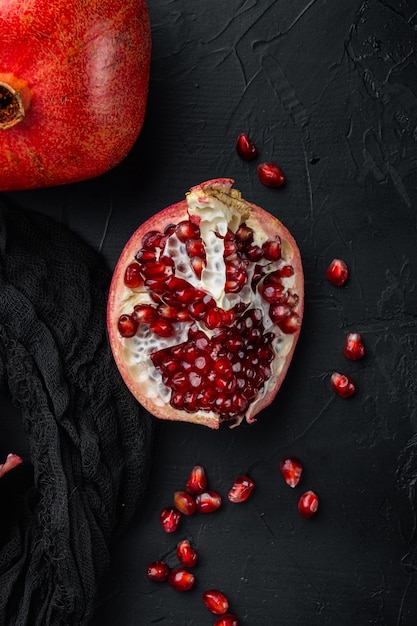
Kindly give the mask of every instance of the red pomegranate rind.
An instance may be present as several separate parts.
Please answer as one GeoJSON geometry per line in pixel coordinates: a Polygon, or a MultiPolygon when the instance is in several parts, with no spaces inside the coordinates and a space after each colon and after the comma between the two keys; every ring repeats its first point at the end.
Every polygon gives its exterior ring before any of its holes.
{"type": "Polygon", "coordinates": [[[242,199],[231,179],[216,179],[191,188],[185,200],[159,212],[138,228],[126,245],[115,268],[108,300],[108,329],[111,347],[121,375],[131,392],[146,409],[158,418],[193,422],[217,429],[223,420],[234,426],[242,421],[253,422],[257,414],[272,402],[286,375],[298,339],[303,314],[304,282],[300,254],[293,237],[278,219],[259,207],[242,199]],[[125,282],[126,268],[136,260],[140,264],[145,286],[131,289],[125,282]],[[187,253],[200,256],[185,257],[194,273],[183,274],[185,251],[179,252],[181,240],[187,253]],[[141,332],[129,339],[131,325],[125,319],[126,314],[136,321],[141,332]],[[156,343],[152,350],[141,342],[143,337],[156,343]],[[205,343],[203,358],[196,348],[198,342],[205,343]],[[162,242],[159,248],[147,243],[157,238],[162,242]],[[177,225],[187,221],[184,232],[175,230],[177,225]],[[243,347],[238,346],[239,336],[245,341],[243,347]],[[137,355],[147,350],[145,360],[137,355]],[[249,365],[248,356],[253,358],[253,365],[249,365]],[[149,315],[149,305],[156,310],[149,315]],[[129,332],[123,337],[123,326],[129,332]]]}

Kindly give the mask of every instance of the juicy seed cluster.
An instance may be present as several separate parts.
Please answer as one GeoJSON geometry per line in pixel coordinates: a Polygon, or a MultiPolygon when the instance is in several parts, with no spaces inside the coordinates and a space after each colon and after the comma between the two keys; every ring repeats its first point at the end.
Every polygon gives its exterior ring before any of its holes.
{"type": "MultiPolygon", "coordinates": [[[[157,340],[148,355],[166,387],[171,390],[170,402],[172,407],[191,413],[201,410],[214,412],[224,420],[243,415],[273,373],[272,363],[280,343],[278,335],[292,335],[300,329],[301,319],[296,309],[300,297],[289,288],[295,269],[282,258],[282,243],[279,237],[256,244],[253,230],[244,222],[233,232],[229,228],[224,236],[216,233],[215,241],[219,241],[219,273],[223,272],[224,294],[221,307],[211,294],[204,273],[209,264],[199,227],[189,219],[174,225],[170,224],[162,231],[150,231],[142,238],[142,246],[126,269],[124,277],[125,286],[147,296],[118,318],[118,329],[121,336],[127,338],[143,336],[143,330],[157,340]],[[157,349],[160,338],[172,340],[168,347],[157,349]]],[[[209,275],[213,270],[211,262],[209,275]]]]}
{"type": "Polygon", "coordinates": [[[155,352],[151,357],[155,367],[161,372],[163,383],[172,390],[170,402],[174,408],[192,412],[199,410],[212,410],[225,419],[245,412],[251,402],[258,394],[271,375],[271,362],[275,356],[271,344],[274,337],[272,333],[264,333],[261,311],[252,308],[243,314],[232,328],[225,328],[210,338],[195,326],[190,327],[187,342],[155,352]]]}

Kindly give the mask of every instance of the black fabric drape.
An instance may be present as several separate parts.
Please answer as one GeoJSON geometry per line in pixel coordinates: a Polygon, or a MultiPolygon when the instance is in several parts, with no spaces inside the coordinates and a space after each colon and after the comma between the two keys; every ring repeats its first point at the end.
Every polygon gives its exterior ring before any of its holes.
{"type": "MultiPolygon", "coordinates": [[[[108,564],[110,538],[130,521],[146,487],[152,443],[152,421],[130,394],[119,375],[109,348],[106,329],[106,305],[110,273],[102,257],[63,226],[37,213],[5,206],[0,204],[0,392],[9,395],[14,405],[20,409],[31,457],[23,460],[33,467],[33,481],[23,493],[17,491],[2,509],[2,517],[7,516],[6,530],[0,540],[0,624],[24,626],[86,625],[92,613],[97,585],[108,564]]],[[[0,415],[0,428],[8,416],[0,415]]]]}

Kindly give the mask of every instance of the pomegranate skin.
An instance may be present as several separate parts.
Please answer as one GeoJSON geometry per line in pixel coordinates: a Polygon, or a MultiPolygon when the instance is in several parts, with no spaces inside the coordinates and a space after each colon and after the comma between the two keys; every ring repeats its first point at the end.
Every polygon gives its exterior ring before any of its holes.
{"type": "Polygon", "coordinates": [[[2,133],[2,149],[0,153],[0,191],[30,189],[76,182],[98,176],[117,165],[129,152],[140,133],[144,119],[148,90],[151,46],[150,22],[145,0],[26,0],[0,0],[0,92],[11,99],[10,110],[0,110],[0,129],[2,133]],[[21,105],[19,120],[14,118],[17,102],[21,105]]]}
{"type": "MultiPolygon", "coordinates": [[[[159,419],[190,422],[206,426],[217,430],[222,420],[210,411],[198,410],[194,412],[189,412],[173,407],[169,402],[147,395],[148,387],[146,381],[141,381],[138,372],[131,368],[125,357],[126,347],[125,339],[121,337],[117,329],[118,319],[125,303],[126,291],[124,280],[125,270],[141,246],[142,239],[145,234],[152,231],[162,231],[170,225],[177,224],[189,218],[187,200],[183,200],[160,211],[150,218],[135,231],[124,247],[115,268],[109,292],[107,315],[107,324],[110,343],[117,366],[127,386],[143,407],[159,419]]],[[[251,223],[256,223],[259,230],[272,235],[276,233],[285,241],[285,247],[291,251],[291,261],[295,270],[296,282],[296,290],[298,297],[297,313],[302,319],[304,299],[304,281],[300,254],[294,239],[286,227],[275,217],[263,209],[251,203],[242,200],[249,211],[251,223]]],[[[244,417],[248,423],[254,423],[256,415],[272,402],[284,380],[294,353],[300,331],[299,327],[292,336],[292,342],[285,356],[285,363],[275,377],[273,383],[256,403],[249,406],[244,417]]],[[[235,198],[232,179],[212,179],[192,188],[187,196],[195,194],[203,199],[207,194],[215,193],[217,198],[235,198]]]]}

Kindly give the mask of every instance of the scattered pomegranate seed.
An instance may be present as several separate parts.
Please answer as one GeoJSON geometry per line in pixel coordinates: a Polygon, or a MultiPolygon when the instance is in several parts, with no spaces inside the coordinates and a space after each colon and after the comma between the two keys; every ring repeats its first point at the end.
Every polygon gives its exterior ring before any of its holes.
{"type": "Polygon", "coordinates": [[[242,159],[247,160],[252,160],[257,156],[258,152],[256,146],[246,133],[241,133],[238,137],[236,143],[236,149],[238,154],[242,159]]]}
{"type": "Polygon", "coordinates": [[[172,570],[169,574],[168,579],[168,583],[175,589],[182,592],[190,590],[193,586],[195,582],[195,578],[193,574],[182,567],[179,567],[172,570]]]}
{"type": "Polygon", "coordinates": [[[177,544],[176,551],[176,555],[181,564],[185,567],[193,567],[197,564],[198,558],[198,554],[187,539],[183,539],[177,544]]]}
{"type": "Polygon", "coordinates": [[[188,516],[192,515],[195,511],[196,507],[195,501],[189,493],[185,491],[176,491],[174,494],[174,504],[177,509],[183,514],[188,516]]]}
{"type": "Polygon", "coordinates": [[[170,533],[174,532],[177,530],[181,517],[181,513],[174,507],[164,507],[160,513],[160,522],[162,527],[165,532],[170,533]]]}
{"type": "Polygon", "coordinates": [[[300,461],[294,457],[284,457],[280,462],[280,470],[286,482],[291,488],[295,488],[298,484],[302,475],[303,467],[300,461]]]}
{"type": "Polygon", "coordinates": [[[238,620],[236,616],[230,613],[226,613],[228,614],[225,614],[220,617],[215,621],[214,626],[239,626],[239,624],[238,620]]]}
{"type": "Polygon", "coordinates": [[[301,515],[305,518],[309,518],[313,516],[318,510],[319,500],[317,495],[313,491],[309,490],[302,495],[299,500],[298,505],[298,509],[301,515]]]}
{"type": "Polygon", "coordinates": [[[5,474],[19,465],[23,463],[23,462],[22,458],[18,455],[13,453],[9,453],[6,458],[6,461],[2,464],[0,464],[0,478],[5,475],[5,474]]]}
{"type": "Polygon", "coordinates": [[[258,176],[260,181],[266,186],[276,188],[282,186],[285,181],[285,177],[281,169],[277,163],[273,162],[266,162],[258,165],[257,170],[258,176]]]}
{"type": "Polygon", "coordinates": [[[197,495],[205,491],[207,487],[207,478],[205,470],[201,465],[195,465],[191,471],[186,483],[186,490],[189,494],[193,495],[197,495]]]}
{"type": "Polygon", "coordinates": [[[148,565],[147,570],[147,578],[152,581],[163,582],[167,580],[170,572],[170,567],[163,561],[158,560],[153,562],[148,565]]]}
{"type": "Polygon", "coordinates": [[[219,615],[223,615],[228,611],[229,605],[228,601],[225,595],[221,592],[217,590],[207,590],[202,593],[202,598],[205,605],[213,614],[219,615]]]}
{"type": "Polygon", "coordinates": [[[326,271],[326,277],[333,285],[338,286],[342,286],[346,282],[349,273],[347,264],[343,260],[339,259],[333,259],[326,271]]]}
{"type": "Polygon", "coordinates": [[[198,511],[202,513],[210,513],[215,511],[221,506],[222,502],[221,496],[217,493],[213,491],[204,491],[206,492],[199,493],[196,497],[196,506],[198,511]]]}
{"type": "Polygon", "coordinates": [[[233,485],[228,493],[228,498],[230,502],[235,503],[240,503],[246,501],[252,492],[254,488],[254,481],[250,477],[246,476],[238,476],[235,480],[233,485]]]}
{"type": "Polygon", "coordinates": [[[337,394],[343,398],[347,398],[351,396],[355,393],[355,385],[352,379],[348,375],[335,372],[331,376],[331,384],[332,388],[337,394]]]}
{"type": "Polygon", "coordinates": [[[360,333],[348,333],[346,337],[344,349],[344,353],[347,358],[355,361],[360,359],[365,355],[365,350],[363,342],[360,333]]]}

